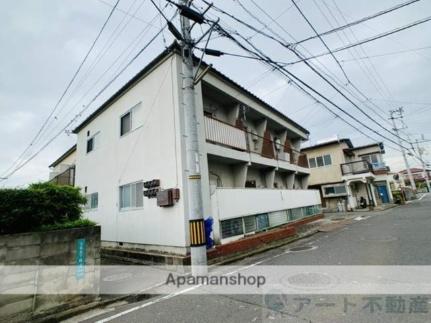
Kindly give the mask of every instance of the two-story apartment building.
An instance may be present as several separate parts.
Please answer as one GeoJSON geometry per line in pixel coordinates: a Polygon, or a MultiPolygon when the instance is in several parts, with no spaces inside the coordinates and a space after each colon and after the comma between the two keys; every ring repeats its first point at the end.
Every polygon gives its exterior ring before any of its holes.
{"type": "MultiPolygon", "coordinates": [[[[77,144],[74,154],[75,162],[76,184],[89,196],[85,213],[87,217],[101,224],[104,245],[140,248],[146,250],[186,254],[189,246],[189,233],[186,177],[187,178],[181,73],[182,61],[177,45],[173,45],[164,51],[78,126],[74,131],[77,136],[77,144]]],[[[203,203],[205,218],[212,217],[214,221],[213,234],[216,243],[223,243],[309,216],[321,213],[319,191],[307,190],[309,170],[306,156],[300,152],[300,144],[309,137],[308,131],[219,72],[205,64],[201,64],[202,69],[208,68],[204,78],[195,86],[198,126],[203,203]]],[[[58,159],[54,165],[58,168],[62,161],[58,159]]]]}
{"type": "Polygon", "coordinates": [[[347,209],[361,208],[361,200],[366,202],[366,206],[374,206],[386,203],[391,203],[393,199],[391,191],[390,183],[393,179],[389,172],[389,168],[385,165],[382,155],[385,153],[383,143],[374,143],[367,145],[354,147],[350,139],[344,138],[324,142],[311,146],[302,149],[307,155],[311,172],[309,180],[310,188],[319,189],[322,200],[322,205],[329,210],[335,210],[341,206],[347,209]]]}

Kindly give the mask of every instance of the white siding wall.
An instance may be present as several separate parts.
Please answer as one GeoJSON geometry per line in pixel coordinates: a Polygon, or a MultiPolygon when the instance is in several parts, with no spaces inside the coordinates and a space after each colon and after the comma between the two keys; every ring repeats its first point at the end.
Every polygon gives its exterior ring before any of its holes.
{"type": "Polygon", "coordinates": [[[230,189],[218,188],[212,198],[213,213],[216,220],[221,220],[256,214],[276,211],[321,204],[319,190],[289,190],[267,189],[230,189]]]}
{"type": "Polygon", "coordinates": [[[83,129],[78,133],[77,166],[76,184],[82,188],[87,187],[88,193],[99,192],[99,209],[85,213],[88,217],[102,225],[102,240],[155,245],[162,245],[182,247],[187,245],[187,229],[184,213],[185,209],[182,166],[183,160],[180,130],[180,118],[178,104],[178,56],[173,56],[162,63],[160,67],[149,74],[83,129]],[[174,207],[164,208],[157,207],[155,199],[144,198],[144,205],[141,209],[126,211],[119,211],[119,186],[140,180],[147,181],[152,179],[160,179],[162,188],[178,187],[181,191],[181,197],[174,207]],[[120,116],[140,102],[140,106],[133,114],[134,130],[120,138],[120,116]],[[99,131],[99,145],[93,152],[86,154],[87,130],[91,135],[99,131]]]}

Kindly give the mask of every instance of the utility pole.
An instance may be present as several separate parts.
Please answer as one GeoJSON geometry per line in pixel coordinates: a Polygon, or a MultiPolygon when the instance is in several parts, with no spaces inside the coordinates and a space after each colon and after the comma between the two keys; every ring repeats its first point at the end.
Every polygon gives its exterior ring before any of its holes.
{"type": "MultiPolygon", "coordinates": [[[[186,152],[186,157],[188,198],[189,228],[191,256],[191,263],[192,275],[207,275],[207,260],[204,221],[201,182],[201,175],[199,143],[195,102],[194,79],[193,50],[193,41],[191,37],[190,19],[183,15],[180,15],[181,28],[183,41],[181,41],[182,57],[182,86],[184,117],[186,152]]],[[[189,7],[191,1],[181,0],[180,3],[185,7],[189,7]]]]}
{"type": "Polygon", "coordinates": [[[424,150],[423,148],[419,146],[419,141],[420,140],[416,139],[417,151],[418,149],[419,156],[422,166],[423,171],[422,173],[426,183],[428,192],[431,192],[430,183],[428,177],[428,173],[426,169],[426,164],[423,159],[423,154],[424,150]]]}
{"type": "Polygon", "coordinates": [[[404,148],[403,148],[399,134],[399,129],[397,128],[395,120],[398,119],[402,119],[403,117],[403,108],[401,107],[399,108],[394,110],[390,110],[391,119],[393,124],[393,129],[397,135],[399,146],[401,150],[403,157],[408,176],[409,178],[410,184],[413,190],[416,191],[416,187],[410,168],[404,148]],[[399,115],[397,116],[399,117],[394,117],[395,114],[399,115]]]}

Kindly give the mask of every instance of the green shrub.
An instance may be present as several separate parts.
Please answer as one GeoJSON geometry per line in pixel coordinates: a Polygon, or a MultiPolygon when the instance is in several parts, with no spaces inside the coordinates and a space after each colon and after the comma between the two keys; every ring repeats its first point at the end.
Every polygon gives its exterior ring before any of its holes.
{"type": "Polygon", "coordinates": [[[86,227],[90,226],[94,226],[97,224],[96,223],[88,219],[77,219],[79,220],[67,221],[69,222],[51,224],[43,225],[36,229],[38,231],[45,231],[58,230],[72,228],[86,227]]]}
{"type": "Polygon", "coordinates": [[[47,225],[59,224],[72,221],[79,220],[82,214],[82,207],[86,202],[86,198],[80,192],[78,188],[67,186],[63,186],[50,183],[39,183],[30,185],[27,189],[0,189],[0,234],[24,232],[32,231],[42,226],[47,225]]]}

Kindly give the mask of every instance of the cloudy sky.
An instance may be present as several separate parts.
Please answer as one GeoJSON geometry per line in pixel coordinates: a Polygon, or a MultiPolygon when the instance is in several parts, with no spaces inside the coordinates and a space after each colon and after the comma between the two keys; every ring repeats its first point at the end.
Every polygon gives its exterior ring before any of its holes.
{"type": "MultiPolygon", "coordinates": [[[[4,0],[0,15],[0,42],[2,46],[0,53],[0,177],[4,176],[18,165],[33,158],[7,180],[0,181],[1,186],[19,186],[48,178],[48,165],[75,143],[75,136],[61,129],[70,130],[174,40],[166,31],[90,105],[93,98],[149,40],[164,24],[149,0],[121,0],[74,83],[34,143],[27,149],[53,109],[105,21],[114,4],[115,0],[4,0]],[[76,121],[66,128],[72,119],[76,121]]],[[[386,161],[393,170],[403,169],[401,154],[393,143],[377,134],[384,135],[395,141],[397,139],[381,127],[389,129],[388,110],[404,106],[406,130],[401,134],[405,137],[431,139],[431,95],[430,91],[431,71],[431,21],[401,32],[335,54],[342,68],[328,55],[309,62],[348,95],[370,118],[365,115],[331,88],[303,63],[288,65],[290,71],[311,85],[352,115],[377,132],[373,133],[350,119],[351,123],[377,141],[384,141],[386,145],[386,161]]],[[[261,62],[245,58],[223,56],[218,58],[206,57],[215,67],[311,131],[310,143],[335,136],[351,138],[356,145],[368,143],[372,140],[346,124],[301,92],[283,76],[270,70],[261,62]]],[[[284,0],[229,0],[215,2],[219,7],[265,32],[273,33],[290,43],[315,35],[313,31],[290,1],[284,0]]],[[[356,1],[352,0],[297,0],[297,4],[318,32],[322,32],[394,6],[407,0],[356,1]]],[[[325,37],[328,47],[335,49],[411,23],[431,14],[431,0],[422,0],[396,11],[325,37]]],[[[208,13],[209,18],[220,17],[220,24],[230,31],[235,31],[246,37],[271,58],[281,62],[293,62],[297,58],[285,48],[211,9],[208,13]]],[[[230,53],[246,54],[233,43],[214,34],[208,46],[230,53]]],[[[326,52],[325,47],[317,38],[295,48],[305,56],[326,52]]],[[[175,10],[163,0],[155,0],[169,18],[175,10]]],[[[196,38],[207,27],[194,28],[196,38]]],[[[196,7],[205,7],[201,0],[195,0],[196,7]]],[[[417,166],[418,162],[410,157],[411,166],[417,166]]],[[[431,144],[427,142],[423,146],[431,152],[431,144]]],[[[431,160],[431,155],[426,155],[426,159],[431,160]]],[[[349,118],[337,111],[344,118],[349,118]]]]}

